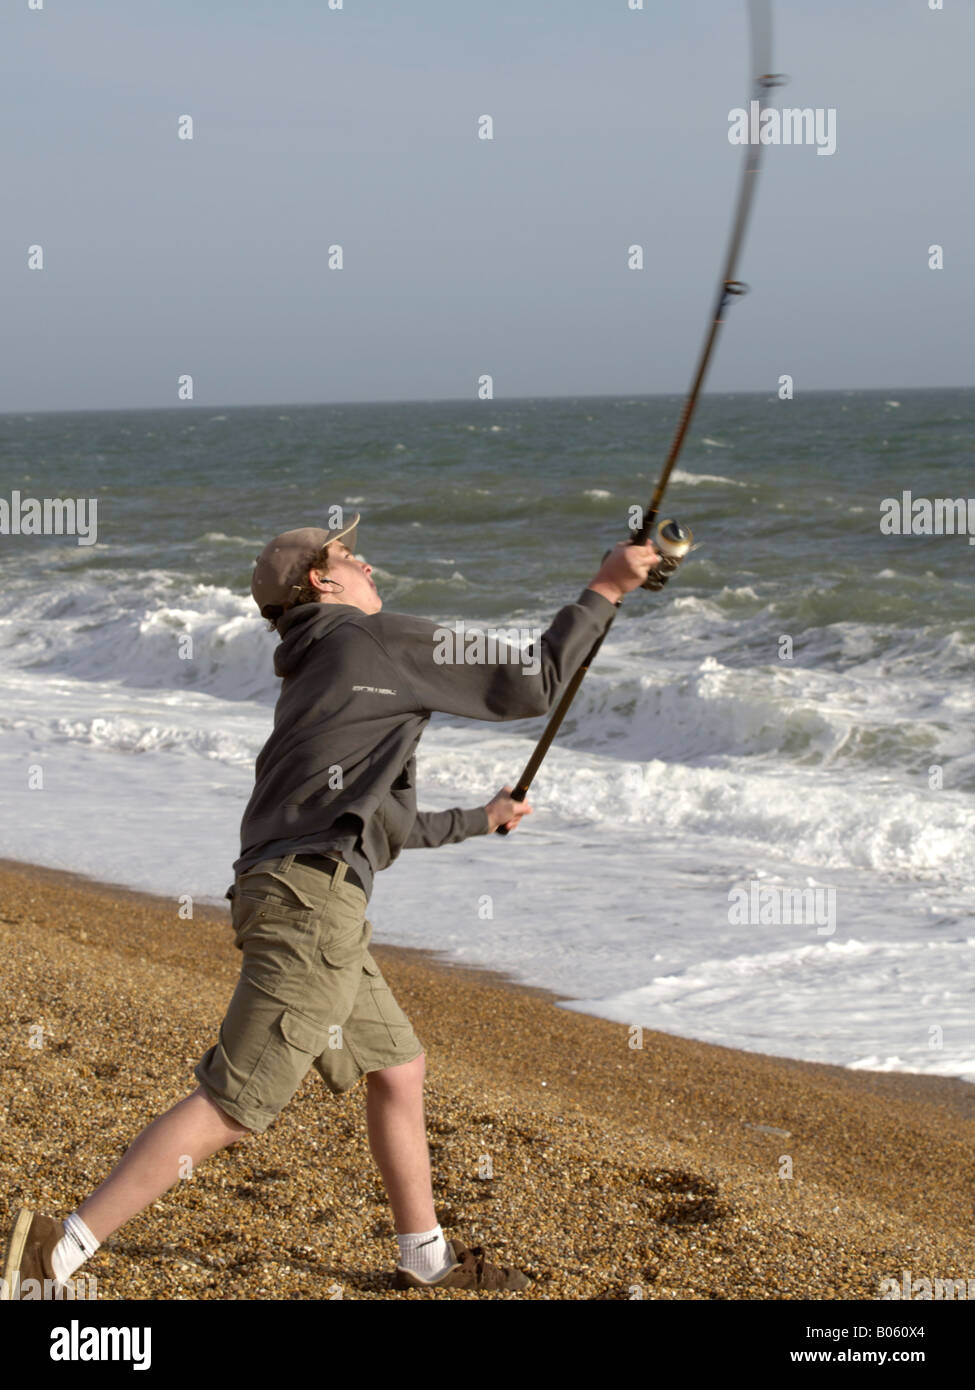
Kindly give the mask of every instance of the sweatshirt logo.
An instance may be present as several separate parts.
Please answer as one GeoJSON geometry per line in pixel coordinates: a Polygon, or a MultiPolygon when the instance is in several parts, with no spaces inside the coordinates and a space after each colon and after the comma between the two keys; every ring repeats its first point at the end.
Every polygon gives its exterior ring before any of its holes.
{"type": "Polygon", "coordinates": [[[392,689],[375,687],[367,685],[352,685],[352,692],[363,692],[387,695],[396,695],[396,691],[392,689]]]}

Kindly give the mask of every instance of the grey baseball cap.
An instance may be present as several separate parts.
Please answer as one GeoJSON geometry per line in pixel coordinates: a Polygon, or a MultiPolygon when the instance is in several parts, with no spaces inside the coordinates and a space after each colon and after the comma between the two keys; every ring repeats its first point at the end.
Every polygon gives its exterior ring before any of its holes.
{"type": "Polygon", "coordinates": [[[288,607],[314,561],[325,546],[341,539],[349,549],[354,551],[360,514],[355,512],[345,518],[341,527],[326,529],[310,527],[299,528],[280,534],[270,541],[256,560],[251,583],[252,594],[263,616],[273,619],[281,615],[279,611],[265,612],[266,608],[283,610],[288,607]]]}

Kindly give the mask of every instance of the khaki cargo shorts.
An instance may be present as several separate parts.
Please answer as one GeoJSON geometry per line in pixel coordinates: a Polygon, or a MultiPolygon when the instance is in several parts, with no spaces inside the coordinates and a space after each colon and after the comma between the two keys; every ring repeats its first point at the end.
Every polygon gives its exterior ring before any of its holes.
{"type": "Polygon", "coordinates": [[[258,1133],[266,1129],[290,1100],[312,1065],[335,1095],[348,1090],[366,1073],[411,1062],[424,1050],[368,949],[373,927],[365,917],[367,899],[362,889],[345,881],[346,865],[338,861],[334,876],[288,857],[260,862],[237,877],[232,890],[232,924],[236,945],[243,955],[241,975],[215,1043],[193,1070],[208,1096],[235,1121],[258,1133]]]}

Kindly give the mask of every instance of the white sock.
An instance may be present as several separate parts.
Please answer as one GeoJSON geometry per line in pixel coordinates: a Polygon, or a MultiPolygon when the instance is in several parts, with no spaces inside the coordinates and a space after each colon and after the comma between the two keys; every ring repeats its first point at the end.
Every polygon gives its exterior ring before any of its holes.
{"type": "Polygon", "coordinates": [[[64,1235],[55,1248],[52,1254],[52,1263],[56,1280],[60,1285],[65,1285],[78,1268],[100,1248],[100,1244],[76,1212],[66,1217],[63,1223],[64,1235]]]}
{"type": "Polygon", "coordinates": [[[399,1265],[429,1281],[437,1278],[444,1273],[456,1262],[452,1249],[448,1246],[439,1223],[432,1230],[420,1233],[397,1235],[399,1247],[399,1265]]]}

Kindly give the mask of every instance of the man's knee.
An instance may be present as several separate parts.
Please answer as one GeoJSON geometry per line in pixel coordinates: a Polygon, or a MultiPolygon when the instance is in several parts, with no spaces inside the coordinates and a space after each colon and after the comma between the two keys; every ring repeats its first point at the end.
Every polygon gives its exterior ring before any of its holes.
{"type": "Polygon", "coordinates": [[[409,1062],[368,1072],[366,1076],[367,1083],[370,1087],[389,1088],[405,1088],[422,1084],[425,1073],[425,1052],[421,1053],[409,1062]]]}
{"type": "Polygon", "coordinates": [[[235,1143],[249,1135],[258,1132],[245,1126],[232,1116],[216,1101],[205,1090],[201,1084],[190,1098],[200,1098],[208,1106],[225,1130],[224,1147],[235,1143]]]}

